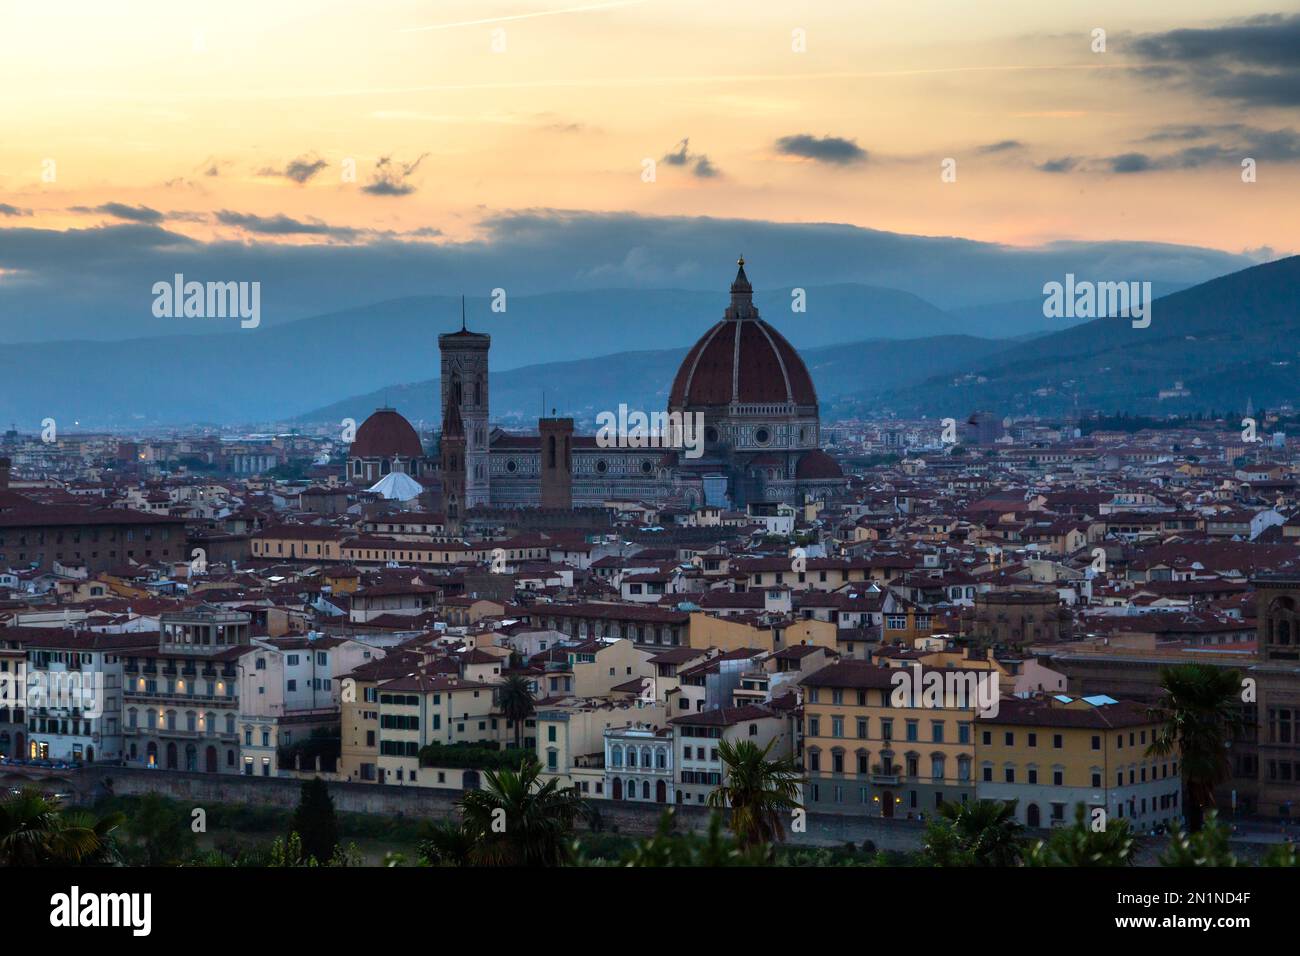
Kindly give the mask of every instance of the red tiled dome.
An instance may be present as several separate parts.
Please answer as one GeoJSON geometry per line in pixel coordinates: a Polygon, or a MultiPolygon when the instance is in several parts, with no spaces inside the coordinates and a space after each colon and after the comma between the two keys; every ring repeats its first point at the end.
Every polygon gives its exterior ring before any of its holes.
{"type": "Polygon", "coordinates": [[[692,348],[679,368],[670,393],[669,408],[723,406],[732,403],[790,403],[806,406],[817,405],[816,391],[806,367],[796,351],[779,332],[760,318],[752,303],[752,288],[745,274],[742,258],[736,280],[731,286],[731,304],[723,320],[714,325],[692,348]]]}
{"type": "Polygon", "coordinates": [[[423,457],[424,453],[418,434],[408,421],[393,408],[380,408],[364,421],[357,431],[349,452],[349,458],[414,458],[423,457]]]}
{"type": "Polygon", "coordinates": [[[800,480],[843,479],[843,474],[842,470],[832,457],[823,451],[816,449],[803,455],[798,462],[796,469],[796,478],[800,480]]]}

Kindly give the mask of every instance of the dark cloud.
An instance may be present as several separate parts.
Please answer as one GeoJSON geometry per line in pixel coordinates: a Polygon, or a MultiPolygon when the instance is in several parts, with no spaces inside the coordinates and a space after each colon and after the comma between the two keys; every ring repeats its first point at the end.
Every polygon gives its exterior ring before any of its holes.
{"type": "Polygon", "coordinates": [[[1239,123],[1225,124],[1206,124],[1172,125],[1155,130],[1141,140],[1150,143],[1190,143],[1177,151],[1150,159],[1152,168],[1193,168],[1220,163],[1236,165],[1245,157],[1281,162],[1294,162],[1300,159],[1300,134],[1288,127],[1270,130],[1239,123]]]}
{"type": "Polygon", "coordinates": [[[693,175],[699,178],[712,178],[721,174],[718,169],[711,161],[707,155],[701,155],[695,160],[695,164],[693,170],[693,175]]]}
{"type": "Polygon", "coordinates": [[[689,148],[689,137],[682,139],[673,150],[663,156],[661,162],[671,166],[687,167],[691,169],[693,175],[699,178],[713,178],[720,175],[720,171],[706,154],[691,152],[689,148]]]}
{"type": "Polygon", "coordinates": [[[262,176],[286,178],[301,185],[309,181],[328,166],[327,161],[312,155],[304,155],[289,161],[284,168],[265,167],[257,173],[262,176]]]}
{"type": "Polygon", "coordinates": [[[1241,123],[1204,124],[1172,124],[1153,130],[1138,141],[1144,144],[1161,144],[1180,147],[1168,152],[1131,151],[1107,157],[1063,157],[1046,161],[1036,166],[1040,171],[1052,173],[1067,172],[1076,169],[1124,174],[1142,173],[1160,170],[1185,170],[1217,165],[1237,166],[1247,157],[1279,163],[1300,162],[1300,133],[1290,128],[1266,129],[1241,123]]]}
{"type": "Polygon", "coordinates": [[[1079,164],[1079,160],[1070,156],[1066,156],[1047,160],[1037,166],[1040,171],[1051,173],[1063,173],[1068,172],[1076,168],[1079,164]]]}
{"type": "Polygon", "coordinates": [[[167,218],[165,214],[157,210],[142,205],[134,206],[118,202],[108,202],[95,207],[88,207],[82,206],[70,207],[70,211],[82,214],[101,214],[110,216],[117,219],[138,223],[153,224],[161,223],[167,218]]]}
{"type": "Polygon", "coordinates": [[[1244,19],[1216,27],[1200,29],[1181,29],[1137,38],[1132,45],[1134,50],[1142,55],[1158,61],[1205,62],[1230,62],[1258,66],[1300,68],[1300,14],[1273,14],[1244,19]]]}
{"type": "Polygon", "coordinates": [[[225,225],[236,226],[247,231],[265,235],[318,235],[351,240],[358,237],[362,231],[351,227],[334,227],[318,220],[306,222],[294,219],[283,214],[267,217],[246,213],[241,213],[228,210],[222,210],[216,213],[216,220],[225,225]]]}
{"type": "Polygon", "coordinates": [[[1136,152],[1130,152],[1110,157],[1106,160],[1112,172],[1122,174],[1140,173],[1158,168],[1158,164],[1145,154],[1136,152]]]}
{"type": "Polygon", "coordinates": [[[1229,129],[1240,129],[1240,126],[1174,125],[1170,125],[1154,131],[1143,138],[1143,142],[1186,141],[1206,138],[1214,132],[1229,129]]]}
{"type": "MultiPolygon", "coordinates": [[[[514,294],[603,289],[703,289],[719,291],[721,310],[737,253],[744,251],[751,280],[764,289],[852,282],[901,289],[946,308],[1040,298],[1043,274],[1139,274],[1154,281],[1184,284],[1201,281],[1254,264],[1250,258],[1192,246],[1140,242],[1060,243],[1021,249],[957,238],[911,236],[830,223],[787,223],[701,217],[661,217],[542,210],[495,214],[480,222],[476,239],[460,242],[367,234],[362,242],[291,241],[293,237],[254,233],[229,240],[199,241],[156,225],[123,223],[66,231],[31,228],[25,219],[0,224],[0,269],[22,274],[23,282],[0,283],[0,341],[133,338],[148,335],[189,333],[190,326],[159,328],[149,309],[149,288],[177,273],[226,281],[255,280],[262,282],[265,326],[405,296],[458,294],[465,289],[506,287],[514,294]]],[[[702,315],[700,332],[717,317],[702,315]]],[[[585,344],[570,342],[576,358],[585,344]]]]}
{"type": "MultiPolygon", "coordinates": [[[[209,157],[199,164],[195,171],[199,173],[203,176],[212,178],[218,177],[223,169],[231,165],[230,160],[223,160],[213,157],[209,157]]],[[[286,169],[295,169],[294,163],[290,163],[286,169]]]]}
{"type": "Polygon", "coordinates": [[[984,145],[977,148],[976,152],[982,154],[993,154],[1015,150],[1023,148],[1025,144],[1018,140],[1008,139],[984,145]]]}
{"type": "Polygon", "coordinates": [[[1178,30],[1140,36],[1130,45],[1133,51],[1146,60],[1139,72],[1150,79],[1174,81],[1211,96],[1242,101],[1253,105],[1286,107],[1300,105],[1300,14],[1274,14],[1233,21],[1216,27],[1178,30]]]}
{"type": "Polygon", "coordinates": [[[32,215],[32,210],[28,208],[20,208],[10,204],[4,203],[0,203],[0,216],[13,217],[27,217],[32,215]]]}
{"type": "Polygon", "coordinates": [[[809,134],[795,134],[779,138],[776,142],[777,151],[783,154],[835,165],[849,165],[867,161],[868,153],[853,140],[829,135],[819,137],[809,134]]]}
{"type": "Polygon", "coordinates": [[[377,161],[374,175],[369,183],[362,187],[362,191],[375,196],[406,196],[416,191],[416,187],[408,181],[428,154],[424,153],[412,163],[394,162],[390,156],[383,156],[377,161]]]}

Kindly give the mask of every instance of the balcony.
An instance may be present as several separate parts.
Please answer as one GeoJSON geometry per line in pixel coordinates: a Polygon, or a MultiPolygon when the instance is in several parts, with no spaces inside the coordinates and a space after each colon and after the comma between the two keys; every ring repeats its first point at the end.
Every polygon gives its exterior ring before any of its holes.
{"type": "Polygon", "coordinates": [[[194,702],[224,704],[235,707],[238,703],[238,698],[233,694],[217,694],[211,695],[198,693],[190,694],[184,694],[174,691],[170,693],[162,689],[153,691],[128,688],[124,693],[124,698],[131,701],[156,700],[179,703],[194,702]]]}
{"type": "Polygon", "coordinates": [[[901,765],[885,765],[877,764],[870,767],[870,780],[872,784],[887,785],[896,785],[900,784],[902,769],[901,765]]]}

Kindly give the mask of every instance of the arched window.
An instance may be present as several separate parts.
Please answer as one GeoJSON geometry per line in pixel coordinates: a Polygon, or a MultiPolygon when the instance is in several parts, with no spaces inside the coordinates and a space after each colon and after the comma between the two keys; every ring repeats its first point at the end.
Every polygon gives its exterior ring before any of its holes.
{"type": "Polygon", "coordinates": [[[655,754],[655,766],[659,769],[667,769],[667,752],[665,748],[657,748],[655,754]]]}
{"type": "Polygon", "coordinates": [[[553,469],[557,467],[557,449],[556,438],[553,434],[548,437],[548,468],[553,469]]]}
{"type": "Polygon", "coordinates": [[[628,747],[627,752],[627,765],[629,768],[637,766],[637,752],[635,747],[628,747]]]}
{"type": "Polygon", "coordinates": [[[611,766],[616,767],[621,767],[623,762],[623,751],[621,747],[616,745],[611,748],[611,766]]]}

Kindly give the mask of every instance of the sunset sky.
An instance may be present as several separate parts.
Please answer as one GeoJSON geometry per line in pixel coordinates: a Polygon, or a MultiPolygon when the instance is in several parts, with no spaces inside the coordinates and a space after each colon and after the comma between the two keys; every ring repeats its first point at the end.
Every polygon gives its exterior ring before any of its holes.
{"type": "Polygon", "coordinates": [[[829,2],[457,0],[227,0],[212,2],[68,0],[57,4],[5,3],[0,11],[0,283],[39,271],[22,254],[57,237],[136,224],[201,242],[357,246],[382,241],[453,246],[492,239],[486,223],[521,212],[556,211],[659,217],[700,216],[785,223],[843,223],[874,230],[1030,246],[1061,240],[1130,240],[1185,244],[1265,259],[1297,251],[1300,216],[1300,17],[1294,4],[1245,0],[1225,20],[1222,2],[1101,0],[1089,3],[829,2]],[[1258,182],[1241,182],[1243,157],[1258,161],[1258,182]],[[956,159],[957,181],[941,182],[943,159],[956,159]],[[1106,30],[1106,53],[1092,52],[1094,28],[1106,30]],[[657,163],[654,182],[643,182],[644,160],[657,163]],[[806,52],[795,52],[795,30],[804,31],[806,52]]]}

